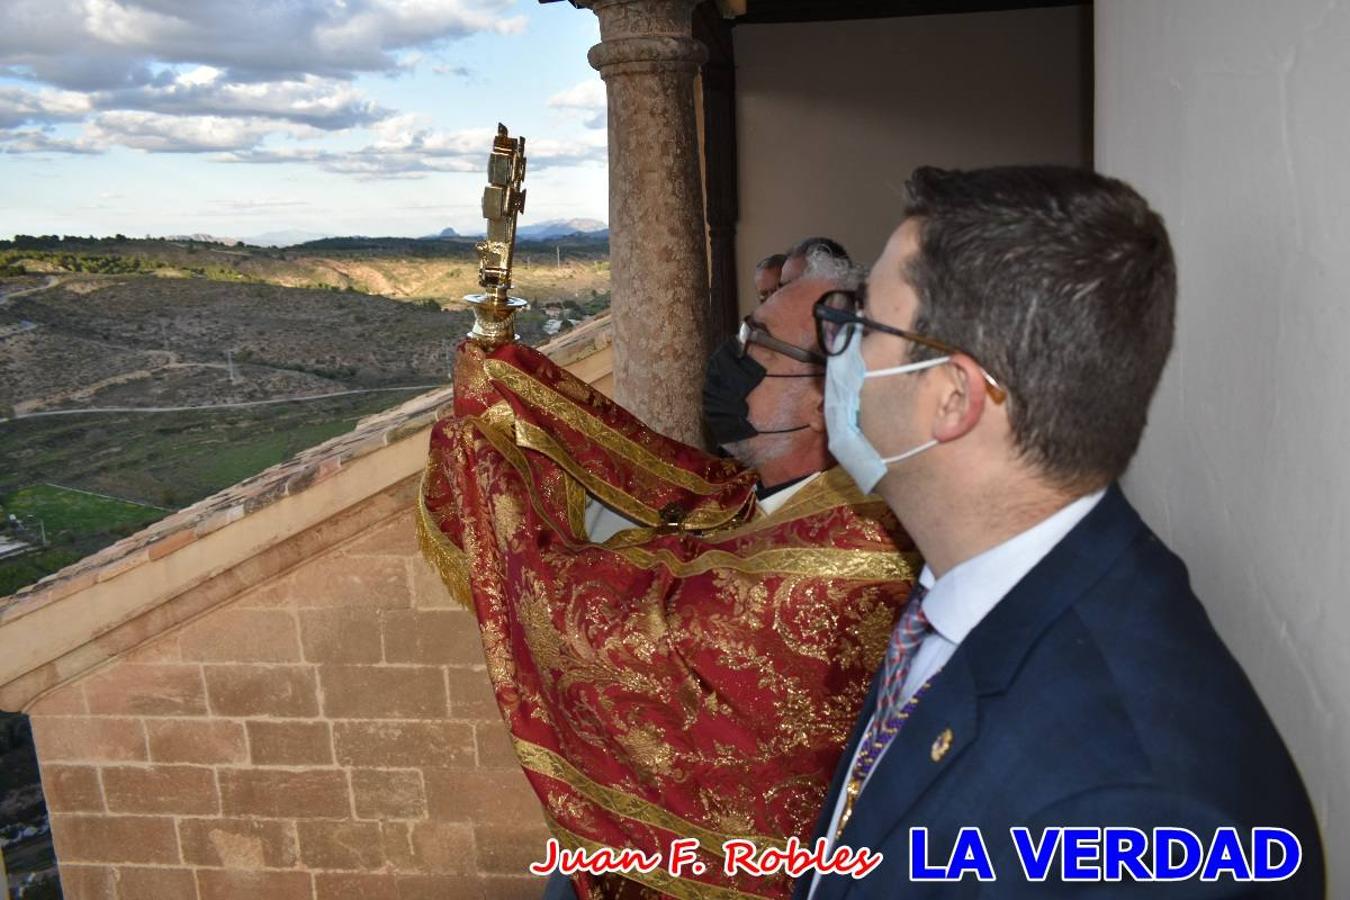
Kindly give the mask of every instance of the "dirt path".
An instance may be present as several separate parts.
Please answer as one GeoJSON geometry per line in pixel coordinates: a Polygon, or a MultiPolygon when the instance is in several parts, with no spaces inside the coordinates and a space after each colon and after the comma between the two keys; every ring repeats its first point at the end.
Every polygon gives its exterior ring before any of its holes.
{"type": "Polygon", "coordinates": [[[6,305],[10,299],[28,295],[50,289],[58,285],[61,281],[57,276],[49,275],[45,283],[38,286],[8,293],[0,294],[0,308],[6,305]]]}
{"type": "Polygon", "coordinates": [[[149,350],[141,352],[160,354],[167,356],[168,360],[152,369],[139,369],[113,375],[90,384],[37,399],[19,402],[15,404],[16,419],[39,409],[67,400],[76,400],[88,397],[105,387],[151,377],[154,373],[165,369],[206,367],[213,368],[226,368],[226,364],[216,363],[186,363],[177,361],[178,354],[174,351],[149,350]]]}
{"type": "MultiPolygon", "coordinates": [[[[145,413],[172,412],[246,407],[291,402],[319,400],[351,395],[398,391],[427,390],[448,387],[448,383],[378,388],[345,390],[324,394],[205,405],[161,407],[103,407],[25,412],[16,412],[14,419],[94,413],[145,413]]],[[[1,418],[0,422],[9,421],[1,418]]]]}

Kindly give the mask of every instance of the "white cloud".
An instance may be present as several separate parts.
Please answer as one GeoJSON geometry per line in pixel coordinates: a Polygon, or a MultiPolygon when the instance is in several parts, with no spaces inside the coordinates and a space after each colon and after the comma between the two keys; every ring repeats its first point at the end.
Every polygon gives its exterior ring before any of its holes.
{"type": "MultiPolygon", "coordinates": [[[[370,72],[394,77],[428,67],[432,73],[473,80],[476,75],[452,57],[453,41],[478,33],[513,34],[525,28],[525,16],[511,14],[518,0],[0,0],[4,10],[0,36],[0,78],[30,82],[30,86],[0,84],[0,153],[99,153],[118,146],[156,153],[214,153],[219,160],[240,163],[300,163],[365,180],[422,177],[439,172],[482,172],[492,130],[441,131],[424,119],[379,105],[353,83],[356,76],[370,72]],[[371,138],[355,150],[294,143],[368,128],[371,138]],[[52,127],[83,122],[84,132],[76,138],[52,127]]],[[[531,141],[528,148],[531,169],[604,163],[604,131],[572,141],[531,141]]],[[[605,89],[598,77],[578,84],[550,98],[549,106],[595,130],[605,126],[605,89]]]]}
{"type": "MultiPolygon", "coordinates": [[[[377,125],[378,141],[352,152],[289,147],[273,149],[258,148],[229,153],[221,158],[228,162],[266,164],[289,163],[309,163],[331,172],[354,176],[363,180],[417,178],[444,172],[484,172],[486,163],[486,148],[490,147],[493,130],[475,129],[453,132],[438,132],[418,126],[418,116],[400,116],[377,125]]],[[[608,156],[604,140],[559,141],[546,139],[527,142],[526,154],[531,171],[552,167],[603,163],[608,156]]]]}
{"type": "Polygon", "coordinates": [[[361,72],[394,72],[403,52],[432,47],[480,32],[515,33],[524,28],[524,17],[505,15],[515,0],[193,0],[5,0],[5,28],[0,33],[0,66],[28,70],[36,80],[75,90],[89,91],[143,85],[155,77],[148,63],[207,65],[227,72],[232,80],[264,80],[308,74],[345,78],[361,72]]]}
{"type": "Polygon", "coordinates": [[[87,96],[78,92],[49,90],[34,91],[11,85],[0,85],[0,129],[7,129],[34,123],[48,123],[81,120],[93,107],[87,96]]]}
{"type": "Polygon", "coordinates": [[[472,78],[474,74],[472,70],[465,66],[457,66],[446,63],[439,63],[432,66],[432,73],[439,75],[450,75],[468,80],[472,78]]]}
{"type": "Polygon", "coordinates": [[[607,120],[607,99],[604,82],[597,77],[577,84],[552,96],[548,102],[549,107],[580,113],[585,126],[589,128],[605,128],[607,120]]]}
{"type": "Polygon", "coordinates": [[[338,130],[369,125],[388,116],[391,112],[368,99],[346,81],[310,75],[290,79],[262,82],[230,82],[218,68],[202,66],[152,84],[117,90],[97,92],[89,95],[93,107],[105,110],[137,110],[177,115],[206,115],[274,118],[327,130],[338,130]]]}
{"type": "Polygon", "coordinates": [[[97,115],[87,129],[86,138],[92,145],[104,148],[115,145],[156,152],[192,153],[238,151],[255,148],[268,136],[282,130],[294,137],[313,137],[317,132],[304,126],[280,126],[276,121],[263,118],[232,118],[217,116],[173,116],[137,111],[113,111],[97,115]]]}
{"type": "Polygon", "coordinates": [[[52,153],[75,154],[95,154],[102,151],[84,139],[70,140],[53,137],[46,131],[31,129],[6,131],[0,132],[0,152],[11,154],[47,154],[52,153]]]}
{"type": "Polygon", "coordinates": [[[355,74],[373,72],[394,75],[413,71],[431,50],[441,55],[450,41],[480,32],[513,33],[524,27],[524,17],[506,15],[514,0],[57,0],[0,0],[4,7],[0,39],[0,76],[48,85],[39,89],[0,84],[0,136],[7,152],[93,152],[117,144],[158,152],[242,151],[255,149],[268,133],[311,136],[313,129],[335,132],[375,125],[393,114],[352,85],[355,74]],[[86,136],[77,142],[51,137],[51,124],[87,121],[86,136]]]}

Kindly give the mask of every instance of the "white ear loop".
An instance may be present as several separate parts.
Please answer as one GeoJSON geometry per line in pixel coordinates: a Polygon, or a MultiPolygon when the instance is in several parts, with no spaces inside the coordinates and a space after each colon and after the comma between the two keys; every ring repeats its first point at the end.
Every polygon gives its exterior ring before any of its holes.
{"type": "Polygon", "coordinates": [[[883,369],[865,372],[864,378],[877,377],[919,371],[947,363],[952,358],[948,356],[943,356],[927,360],[883,369]]]}
{"type": "MultiPolygon", "coordinates": [[[[950,355],[879,370],[867,372],[863,378],[915,372],[944,364],[950,360],[950,355]]],[[[882,458],[882,462],[887,465],[902,461],[917,455],[940,443],[937,439],[932,439],[927,442],[895,456],[882,458]]]]}
{"type": "Polygon", "coordinates": [[[895,456],[883,458],[881,461],[887,465],[908,459],[921,453],[940,443],[937,439],[931,439],[925,443],[895,456]]]}

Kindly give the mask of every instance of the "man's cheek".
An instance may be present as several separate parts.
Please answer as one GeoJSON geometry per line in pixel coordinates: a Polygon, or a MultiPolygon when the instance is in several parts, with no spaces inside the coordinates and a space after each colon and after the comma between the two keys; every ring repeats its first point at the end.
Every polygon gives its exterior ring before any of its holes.
{"type": "Polygon", "coordinates": [[[864,381],[860,396],[860,406],[859,423],[863,433],[876,450],[884,455],[887,449],[897,442],[895,436],[905,427],[899,419],[904,408],[902,394],[905,388],[901,378],[877,378],[864,381]]]}

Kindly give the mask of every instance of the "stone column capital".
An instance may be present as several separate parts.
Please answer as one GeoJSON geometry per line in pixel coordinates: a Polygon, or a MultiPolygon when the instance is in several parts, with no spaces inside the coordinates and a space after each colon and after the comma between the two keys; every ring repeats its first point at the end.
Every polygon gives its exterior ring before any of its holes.
{"type": "Polygon", "coordinates": [[[601,73],[602,77],[653,68],[682,68],[694,71],[706,60],[707,52],[705,47],[695,39],[663,35],[654,35],[604,40],[590,49],[587,56],[589,64],[601,73]]]}
{"type": "Polygon", "coordinates": [[[657,35],[692,38],[692,13],[699,0],[579,0],[578,6],[593,10],[599,19],[602,42],[626,38],[657,35]]]}

